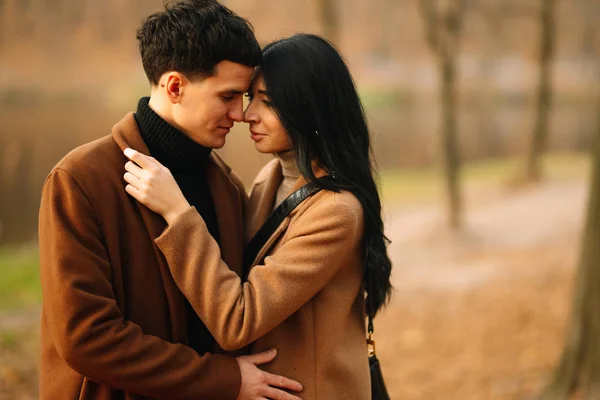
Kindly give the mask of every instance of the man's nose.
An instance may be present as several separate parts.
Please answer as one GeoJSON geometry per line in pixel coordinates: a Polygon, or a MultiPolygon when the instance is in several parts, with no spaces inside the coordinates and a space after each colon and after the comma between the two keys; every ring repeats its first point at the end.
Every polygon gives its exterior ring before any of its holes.
{"type": "Polygon", "coordinates": [[[241,122],[244,118],[243,103],[243,99],[241,98],[240,97],[239,101],[236,101],[229,113],[229,118],[236,122],[241,122]]]}

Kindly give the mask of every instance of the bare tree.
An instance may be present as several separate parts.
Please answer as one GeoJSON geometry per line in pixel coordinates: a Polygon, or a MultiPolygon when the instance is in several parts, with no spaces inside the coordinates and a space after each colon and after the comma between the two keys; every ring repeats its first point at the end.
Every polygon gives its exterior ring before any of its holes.
{"type": "Polygon", "coordinates": [[[550,383],[540,397],[540,400],[568,400],[574,392],[579,394],[578,400],[590,400],[600,398],[600,343],[598,339],[600,335],[600,248],[598,244],[600,240],[600,124],[599,122],[596,138],[590,196],[588,200],[587,218],[579,264],[578,276],[576,281],[574,302],[571,314],[570,322],[567,328],[566,342],[561,358],[550,383]]]}
{"type": "Polygon", "coordinates": [[[79,0],[70,3],[68,7],[66,15],[67,22],[67,26],[68,26],[72,29],[79,27],[85,23],[85,14],[86,2],[79,0]]]}
{"type": "Polygon", "coordinates": [[[526,166],[525,177],[527,181],[538,181],[542,178],[542,173],[540,165],[540,159],[547,145],[549,125],[549,117],[551,109],[552,95],[552,82],[551,84],[552,62],[554,57],[556,36],[555,17],[556,0],[541,0],[541,6],[539,14],[539,21],[541,29],[541,37],[539,59],[540,72],[537,92],[536,97],[536,117],[532,139],[529,149],[526,166]]]}
{"type": "Polygon", "coordinates": [[[432,0],[420,0],[419,3],[427,41],[436,58],[441,84],[441,97],[444,167],[448,201],[448,215],[450,226],[454,229],[460,228],[461,222],[462,204],[460,190],[460,161],[458,143],[456,80],[456,60],[458,55],[464,17],[467,5],[465,0],[450,0],[442,4],[438,1],[432,0]]]}
{"type": "Polygon", "coordinates": [[[0,243],[2,243],[3,236],[4,232],[4,227],[6,214],[8,210],[7,207],[8,190],[5,177],[6,173],[5,164],[4,166],[6,142],[5,134],[0,134],[0,193],[3,193],[0,197],[0,243]]]}
{"type": "Polygon", "coordinates": [[[33,192],[33,170],[34,162],[33,145],[28,139],[22,139],[14,148],[16,157],[14,164],[10,169],[2,171],[2,194],[0,221],[2,230],[0,239],[0,243],[11,242],[19,242],[31,239],[32,235],[32,229],[35,225],[35,209],[34,200],[36,197],[33,192]]]}
{"type": "Polygon", "coordinates": [[[339,23],[338,14],[336,8],[336,0],[317,0],[318,4],[319,13],[321,21],[324,36],[333,43],[336,44],[338,43],[339,35],[339,23]]]}
{"type": "MultiPolygon", "coordinates": [[[[567,329],[565,343],[561,357],[548,385],[539,397],[540,400],[567,400],[575,393],[579,395],[578,399],[585,400],[596,399],[600,397],[600,345],[597,339],[600,334],[600,248],[597,243],[600,238],[600,119],[597,125],[597,130],[593,156],[594,158],[588,203],[587,216],[579,262],[579,267],[570,319],[567,329]]],[[[598,5],[591,1],[585,3],[585,11],[591,13],[597,13],[600,9],[598,5]]],[[[598,55],[593,48],[584,48],[584,56],[598,55]]],[[[597,76],[600,76],[600,65],[596,62],[597,76]]],[[[584,40],[589,31],[585,28],[584,33],[584,40]]],[[[586,15],[585,19],[591,18],[590,14],[586,15]]],[[[600,111],[600,102],[597,109],[600,111]]]]}

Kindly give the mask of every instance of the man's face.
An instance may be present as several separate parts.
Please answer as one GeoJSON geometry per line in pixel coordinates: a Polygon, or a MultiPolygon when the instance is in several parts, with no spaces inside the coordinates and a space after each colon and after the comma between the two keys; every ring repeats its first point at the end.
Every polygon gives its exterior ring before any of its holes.
{"type": "Polygon", "coordinates": [[[180,130],[196,142],[206,147],[215,149],[223,147],[228,133],[235,122],[241,122],[243,118],[243,95],[248,89],[255,68],[225,60],[216,65],[214,75],[200,80],[186,82],[182,89],[180,101],[174,108],[173,113],[174,122],[180,130]]]}

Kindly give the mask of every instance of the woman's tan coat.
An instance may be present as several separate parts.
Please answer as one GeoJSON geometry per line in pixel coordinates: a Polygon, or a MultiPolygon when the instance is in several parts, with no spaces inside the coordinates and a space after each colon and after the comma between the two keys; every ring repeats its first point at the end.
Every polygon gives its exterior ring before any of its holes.
{"type": "MultiPolygon", "coordinates": [[[[324,190],[303,202],[284,220],[259,253],[250,270],[247,282],[243,283],[222,261],[217,244],[210,236],[202,219],[193,207],[187,211],[155,241],[166,258],[175,281],[221,346],[230,351],[252,343],[253,353],[274,347],[279,351],[275,361],[266,366],[266,370],[300,381],[306,389],[299,395],[305,400],[370,400],[370,382],[365,335],[364,295],[362,287],[363,265],[363,212],[359,201],[349,192],[336,193],[324,190]]],[[[248,230],[251,235],[260,227],[272,210],[277,188],[282,180],[279,160],[272,160],[258,175],[250,194],[248,230]]],[[[306,183],[301,176],[294,190],[306,183]]]]}

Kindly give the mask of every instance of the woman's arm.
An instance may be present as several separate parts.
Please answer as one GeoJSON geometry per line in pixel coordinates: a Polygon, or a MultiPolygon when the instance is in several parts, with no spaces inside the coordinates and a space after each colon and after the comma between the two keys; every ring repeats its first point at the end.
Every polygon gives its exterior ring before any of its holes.
{"type": "Polygon", "coordinates": [[[262,265],[255,266],[244,283],[222,260],[218,245],[210,235],[202,219],[192,206],[178,217],[155,242],[166,258],[175,281],[220,345],[227,350],[234,350],[243,347],[259,338],[280,324],[317,294],[329,281],[356,253],[354,249],[360,245],[362,234],[362,217],[357,210],[344,203],[315,204],[292,226],[288,229],[286,242],[273,254],[267,257],[262,265]]]}
{"type": "Polygon", "coordinates": [[[127,168],[135,177],[125,177],[132,187],[127,192],[150,208],[164,216],[169,226],[156,242],[166,258],[175,282],[221,346],[227,350],[234,350],[245,346],[276,327],[316,295],[339,270],[356,254],[354,250],[361,243],[363,224],[362,211],[357,202],[354,206],[334,201],[318,203],[312,206],[286,231],[286,242],[276,252],[265,259],[264,264],[254,266],[245,283],[222,261],[219,246],[209,233],[203,220],[193,207],[185,206],[185,211],[179,211],[184,205],[174,192],[179,190],[170,174],[155,161],[138,153],[125,153],[141,167],[127,168]]]}

